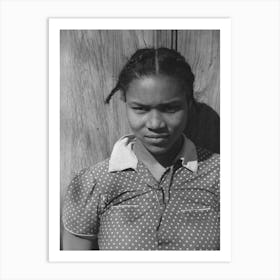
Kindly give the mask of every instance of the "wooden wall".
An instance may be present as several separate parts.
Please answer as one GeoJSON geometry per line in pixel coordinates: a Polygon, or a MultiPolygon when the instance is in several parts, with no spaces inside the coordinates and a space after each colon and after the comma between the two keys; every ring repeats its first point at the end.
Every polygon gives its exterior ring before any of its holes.
{"type": "MultiPolygon", "coordinates": [[[[74,174],[82,168],[91,165],[108,157],[115,141],[130,130],[126,121],[124,104],[120,100],[116,94],[109,105],[104,105],[104,100],[113,87],[121,68],[131,55],[139,48],[155,46],[163,46],[178,49],[186,58],[196,75],[195,88],[195,98],[199,101],[207,104],[219,114],[219,31],[195,30],[184,31],[158,30],[136,30],[132,31],[114,30],[95,31],[91,30],[63,30],[60,34],[61,56],[61,94],[60,99],[61,103],[60,122],[61,141],[60,145],[61,167],[61,193],[63,194],[66,187],[74,174]]],[[[196,118],[188,131],[195,135],[198,121],[201,117],[196,118]]],[[[195,139],[199,142],[201,137],[197,135],[195,139]]],[[[205,144],[210,141],[203,136],[205,144]]],[[[204,126],[208,122],[204,121],[199,122],[204,126]]],[[[209,121],[209,116],[203,117],[209,121]]],[[[207,126],[202,129],[209,130],[207,126]]]]}
{"type": "Polygon", "coordinates": [[[177,39],[178,41],[178,50],[186,59],[190,65],[196,77],[194,89],[194,95],[197,101],[208,104],[212,108],[219,114],[220,110],[220,71],[219,73],[220,65],[220,61],[219,57],[220,53],[220,34],[218,30],[214,31],[202,30],[193,30],[185,31],[179,30],[177,39]]]}

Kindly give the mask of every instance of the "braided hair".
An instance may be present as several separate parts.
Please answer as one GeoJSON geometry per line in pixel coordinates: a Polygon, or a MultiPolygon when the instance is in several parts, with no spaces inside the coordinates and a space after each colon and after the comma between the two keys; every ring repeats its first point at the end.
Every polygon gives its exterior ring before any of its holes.
{"type": "Polygon", "coordinates": [[[147,76],[160,74],[168,76],[173,78],[177,80],[183,88],[186,95],[188,101],[193,100],[193,93],[194,73],[193,75],[190,65],[186,61],[184,57],[178,52],[174,50],[167,48],[162,47],[160,48],[150,48],[138,49],[131,57],[120,72],[117,83],[105,100],[105,103],[109,103],[111,98],[116,92],[120,91],[125,95],[132,80],[147,76]]]}

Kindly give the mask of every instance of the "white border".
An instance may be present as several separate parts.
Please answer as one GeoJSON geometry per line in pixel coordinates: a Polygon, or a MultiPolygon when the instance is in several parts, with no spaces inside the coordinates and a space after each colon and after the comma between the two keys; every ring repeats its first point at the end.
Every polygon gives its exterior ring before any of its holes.
{"type": "Polygon", "coordinates": [[[58,262],[62,261],[73,262],[86,262],[90,261],[99,262],[142,262],[156,262],[229,262],[231,259],[231,124],[231,49],[231,22],[229,18],[209,19],[171,18],[167,19],[159,18],[155,19],[149,18],[120,18],[97,18],[93,19],[49,19],[49,260],[58,262]],[[215,251],[103,251],[60,251],[59,247],[60,223],[60,157],[60,129],[59,125],[60,99],[60,29],[70,29],[74,30],[85,29],[132,29],[204,29],[220,29],[220,47],[221,51],[220,56],[220,89],[222,93],[221,104],[221,251],[215,251]]]}

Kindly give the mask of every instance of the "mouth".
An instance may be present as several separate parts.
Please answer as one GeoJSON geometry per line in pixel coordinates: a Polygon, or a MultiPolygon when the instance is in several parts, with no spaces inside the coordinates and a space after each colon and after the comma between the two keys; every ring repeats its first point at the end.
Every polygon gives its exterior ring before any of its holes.
{"type": "Polygon", "coordinates": [[[145,140],[149,143],[154,144],[158,144],[166,142],[169,136],[170,135],[147,135],[143,137],[145,138],[145,140]]]}
{"type": "Polygon", "coordinates": [[[150,138],[155,139],[162,138],[166,138],[169,136],[166,134],[159,134],[157,135],[145,135],[145,138],[150,138]]]}

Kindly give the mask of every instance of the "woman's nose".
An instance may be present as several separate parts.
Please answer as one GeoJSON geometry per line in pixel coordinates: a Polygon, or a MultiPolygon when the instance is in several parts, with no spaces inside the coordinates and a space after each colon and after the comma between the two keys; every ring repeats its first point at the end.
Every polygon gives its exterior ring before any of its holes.
{"type": "Polygon", "coordinates": [[[151,110],[147,117],[147,120],[146,125],[148,129],[153,130],[160,129],[165,127],[165,123],[160,113],[156,110],[151,110]]]}

